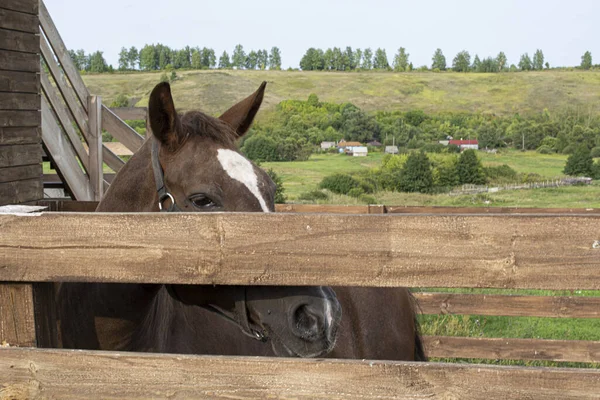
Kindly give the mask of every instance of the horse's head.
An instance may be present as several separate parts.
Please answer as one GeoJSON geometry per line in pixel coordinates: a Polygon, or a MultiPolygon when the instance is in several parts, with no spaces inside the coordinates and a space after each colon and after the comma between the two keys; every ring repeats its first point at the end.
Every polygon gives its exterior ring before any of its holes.
{"type": "MultiPolygon", "coordinates": [[[[189,212],[235,211],[240,212],[270,212],[274,210],[275,185],[268,175],[236,150],[235,142],[247,132],[262,102],[266,82],[256,92],[231,108],[217,119],[196,111],[191,111],[181,115],[176,112],[169,85],[161,82],[151,93],[149,104],[149,118],[153,135],[152,152],[154,174],[157,188],[156,209],[189,212]]],[[[309,357],[321,355],[331,350],[335,342],[337,329],[341,315],[341,308],[332,290],[324,287],[202,286],[172,285],[167,288],[173,297],[186,304],[206,307],[237,323],[244,333],[260,339],[270,339],[277,355],[309,357]]]]}

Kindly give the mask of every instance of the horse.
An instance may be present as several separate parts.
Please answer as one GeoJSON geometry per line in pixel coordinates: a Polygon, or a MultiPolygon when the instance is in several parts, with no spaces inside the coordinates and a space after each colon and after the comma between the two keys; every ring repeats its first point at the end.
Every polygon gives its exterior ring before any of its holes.
{"type": "MultiPolygon", "coordinates": [[[[326,354],[334,348],[341,317],[341,307],[332,289],[328,287],[302,287],[175,285],[76,283],[62,283],[58,290],[57,301],[60,325],[60,336],[63,348],[184,353],[200,354],[203,350],[203,315],[210,314],[252,341],[267,343],[274,354],[284,356],[315,357],[326,354]]],[[[149,120],[152,134],[117,174],[96,210],[100,212],[226,212],[274,212],[275,185],[268,175],[236,150],[235,142],[248,131],[263,100],[266,81],[255,92],[229,109],[217,119],[195,110],[177,114],[169,83],[160,83],[152,90],[149,101],[149,120]]]]}
{"type": "MultiPolygon", "coordinates": [[[[268,288],[253,292],[233,286],[201,287],[185,285],[172,286],[138,285],[62,284],[61,314],[71,317],[67,325],[60,323],[64,347],[115,350],[154,351],[177,353],[260,356],[290,356],[427,361],[420,336],[414,299],[406,288],[371,288],[349,287],[321,288],[325,293],[320,299],[330,300],[332,319],[326,326],[335,332],[327,332],[326,349],[319,352],[311,348],[292,347],[276,335],[264,333],[264,326],[289,328],[293,337],[298,337],[297,330],[304,331],[319,325],[319,319],[309,314],[297,314],[293,307],[281,305],[279,310],[292,310],[285,316],[272,313],[273,300],[288,301],[293,295],[304,296],[300,288],[268,288]],[[291,315],[293,323],[287,325],[280,322],[291,315]],[[85,323],[81,323],[82,315],[88,316],[85,323]],[[242,328],[253,324],[254,329],[242,328]],[[231,311],[226,314],[215,309],[231,311]],[[231,310],[237,310],[237,315],[233,315],[231,310]],[[141,310],[145,317],[139,318],[141,310]]],[[[201,183],[204,193],[199,197],[188,196],[192,205],[177,200],[186,198],[181,190],[172,194],[158,190],[162,185],[160,176],[152,178],[150,145],[147,141],[117,175],[96,211],[158,211],[162,209],[193,211],[199,207],[203,211],[273,211],[275,186],[263,171],[253,166],[255,173],[261,177],[264,204],[248,195],[254,206],[226,203],[223,195],[216,198],[210,181],[201,183]]],[[[159,86],[151,94],[149,112],[152,131],[163,146],[169,146],[170,141],[160,140],[162,132],[170,130],[164,126],[178,126],[177,119],[167,83],[159,86]],[[166,99],[167,107],[156,105],[156,91],[166,99]]],[[[225,137],[228,150],[233,151],[233,142],[247,131],[261,103],[265,86],[264,82],[256,92],[223,114],[220,118],[235,128],[236,135],[225,137]]],[[[190,170],[184,163],[180,169],[168,169],[172,182],[185,181],[190,170]]],[[[209,139],[223,146],[223,131],[211,130],[209,139]]],[[[230,169],[227,162],[210,169],[212,175],[230,169]]],[[[245,165],[250,162],[237,153],[233,157],[245,165]]],[[[202,121],[219,122],[194,111],[194,115],[202,115],[202,121]]],[[[203,125],[190,130],[206,132],[208,128],[203,125]]],[[[192,118],[186,114],[181,119],[192,118]]],[[[207,132],[202,137],[207,140],[207,132]]]]}

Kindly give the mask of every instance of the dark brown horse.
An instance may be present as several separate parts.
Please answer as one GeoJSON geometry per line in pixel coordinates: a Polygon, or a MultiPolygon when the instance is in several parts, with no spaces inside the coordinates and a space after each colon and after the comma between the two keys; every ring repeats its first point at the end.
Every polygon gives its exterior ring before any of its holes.
{"type": "MultiPolygon", "coordinates": [[[[425,360],[412,297],[404,288],[335,288],[339,304],[330,288],[251,287],[219,286],[63,284],[59,300],[62,317],[61,330],[64,347],[113,349],[201,354],[315,356],[329,352],[330,357],[408,360],[425,360]],[[340,302],[343,315],[340,322],[340,302]]],[[[216,119],[197,112],[189,112],[180,117],[175,112],[168,85],[164,84],[156,87],[150,98],[149,111],[154,138],[148,140],[119,173],[97,211],[157,211],[161,208],[182,211],[273,211],[274,185],[267,175],[235,151],[234,141],[247,131],[262,101],[264,84],[252,95],[216,119]],[[159,165],[151,163],[159,142],[162,150],[159,165]]]]}
{"type": "MultiPolygon", "coordinates": [[[[306,287],[155,285],[63,283],[57,295],[63,347],[72,348],[197,353],[196,343],[204,340],[195,321],[202,309],[238,326],[235,330],[255,341],[268,341],[275,354],[313,357],[328,353],[334,345],[341,312],[339,304],[332,290],[326,287],[306,287]]],[[[176,113],[169,86],[165,83],[157,86],[150,95],[149,116],[153,134],[118,173],[96,211],[103,212],[148,212],[162,210],[192,212],[238,211],[251,212],[273,212],[275,186],[269,176],[236,151],[235,141],[247,132],[263,99],[265,83],[252,95],[234,106],[217,119],[198,112],[176,113]]]]}

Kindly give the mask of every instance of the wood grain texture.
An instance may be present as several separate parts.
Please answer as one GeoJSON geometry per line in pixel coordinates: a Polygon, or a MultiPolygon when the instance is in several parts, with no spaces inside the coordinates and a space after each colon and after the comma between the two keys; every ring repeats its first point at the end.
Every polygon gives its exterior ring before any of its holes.
{"type": "Polygon", "coordinates": [[[147,120],[147,107],[111,107],[110,110],[117,116],[122,120],[147,120]]]}
{"type": "Polygon", "coordinates": [[[0,70],[31,72],[39,72],[40,68],[40,60],[38,54],[30,53],[25,53],[14,51],[4,50],[0,50],[0,70]]]}
{"type": "Polygon", "coordinates": [[[42,139],[46,147],[51,154],[53,159],[73,194],[76,200],[93,200],[93,191],[90,185],[89,179],[83,170],[79,163],[75,152],[69,140],[64,136],[53,115],[45,99],[42,100],[42,139]]]}
{"type": "Polygon", "coordinates": [[[109,149],[103,144],[102,150],[102,154],[104,163],[112,169],[116,173],[126,164],[122,159],[109,149]]]}
{"type": "Polygon", "coordinates": [[[36,0],[4,0],[0,3],[0,7],[6,9],[37,15],[40,1],[36,0]]]}
{"type": "MultiPolygon", "coordinates": [[[[75,122],[86,139],[89,137],[89,131],[87,113],[87,96],[84,100],[85,106],[78,99],[72,87],[68,85],[62,72],[55,60],[48,45],[45,40],[41,40],[41,52],[55,83],[61,94],[75,122]]],[[[46,74],[44,70],[41,75],[46,74]]]]}
{"type": "Polygon", "coordinates": [[[600,297],[564,296],[529,296],[472,294],[436,293],[418,293],[413,293],[418,302],[421,312],[425,314],[489,315],[498,316],[527,316],[561,318],[600,318],[600,297]]]}
{"type": "Polygon", "coordinates": [[[580,341],[533,339],[453,337],[443,336],[423,336],[427,357],[446,358],[468,358],[491,359],[534,360],[539,360],[563,362],[575,362],[596,363],[600,362],[600,341],[580,341]]]}
{"type": "Polygon", "coordinates": [[[90,132],[90,139],[88,144],[89,148],[89,177],[94,196],[93,200],[99,201],[103,198],[104,190],[103,165],[102,148],[102,101],[100,96],[88,96],[88,113],[90,132]]]}
{"type": "Polygon", "coordinates": [[[581,214],[600,214],[600,209],[586,208],[530,208],[508,207],[450,207],[428,206],[421,207],[413,206],[360,205],[355,206],[339,205],[294,204],[276,204],[276,211],[281,212],[320,213],[363,214],[473,214],[581,214]]]}
{"type": "MultiPolygon", "coordinates": [[[[0,206],[10,204],[19,204],[39,200],[43,198],[43,185],[40,178],[34,179],[24,180],[2,183],[0,183],[0,206]]],[[[0,280],[4,277],[0,274],[0,280]]]]}
{"type": "Polygon", "coordinates": [[[141,147],[144,141],[144,138],[117,116],[106,106],[102,104],[102,125],[103,129],[110,133],[110,134],[134,153],[141,147]]]}
{"type": "MultiPolygon", "coordinates": [[[[47,9],[43,1],[40,1],[39,14],[40,25],[67,78],[75,92],[77,97],[83,108],[87,111],[87,99],[90,94],[73,62],[63,41],[56,27],[53,22],[47,9]]],[[[49,54],[47,49],[42,46],[42,51],[49,54]]],[[[45,40],[42,40],[42,45],[47,45],[45,40]]],[[[53,76],[56,78],[53,72],[53,76]]]]}
{"type": "MultiPolygon", "coordinates": [[[[40,36],[33,33],[23,32],[0,28],[0,49],[7,50],[39,54],[39,50],[40,36]]],[[[2,16],[0,12],[0,17],[2,16]]]]}
{"type": "Polygon", "coordinates": [[[28,144],[26,145],[18,145],[0,146],[0,168],[16,166],[37,164],[41,163],[42,153],[40,144],[28,144]]]}
{"type": "Polygon", "coordinates": [[[37,14],[29,14],[11,10],[0,8],[0,28],[8,29],[36,34],[39,34],[39,20],[37,14]]]}
{"type": "Polygon", "coordinates": [[[0,92],[0,109],[7,110],[40,110],[40,94],[20,93],[10,93],[0,92]]]}
{"type": "MultiPolygon", "coordinates": [[[[35,346],[36,342],[34,320],[33,296],[31,284],[0,284],[0,343],[5,342],[13,346],[29,347],[35,346]]],[[[3,393],[0,385],[0,395],[3,393]]]]}
{"type": "Polygon", "coordinates": [[[175,398],[219,398],[254,399],[258,398],[323,399],[355,398],[374,399],[414,399],[418,398],[504,400],[508,398],[531,399],[593,399],[600,393],[600,371],[581,369],[537,368],[433,363],[413,363],[349,360],[313,360],[303,359],[200,356],[118,353],[60,350],[0,349],[0,383],[4,394],[18,398],[52,398],[69,399],[92,398],[115,399],[175,398]]]}
{"type": "Polygon", "coordinates": [[[60,97],[55,88],[50,82],[46,74],[44,72],[41,76],[41,85],[46,97],[44,101],[46,105],[52,108],[62,129],[66,134],[85,170],[89,172],[89,156],[83,144],[81,139],[73,125],[73,118],[66,105],[60,97]]]}
{"type": "Polygon", "coordinates": [[[40,162],[39,164],[27,165],[23,166],[0,168],[0,183],[10,182],[37,178],[38,179],[42,179],[42,166],[40,162]]]}
{"type": "Polygon", "coordinates": [[[37,144],[41,143],[41,129],[38,127],[0,127],[0,145],[10,145],[33,144],[37,144]]]}
{"type": "Polygon", "coordinates": [[[214,284],[390,286],[415,287],[479,287],[544,289],[555,290],[600,289],[600,250],[592,245],[600,236],[600,216],[472,216],[440,215],[370,216],[262,213],[118,214],[50,214],[34,217],[0,216],[3,234],[0,240],[0,265],[7,281],[85,281],[214,284]]]}
{"type": "Polygon", "coordinates": [[[0,70],[0,91],[5,92],[17,92],[38,94],[40,86],[39,83],[39,76],[33,72],[21,72],[0,70]]]}
{"type": "Polygon", "coordinates": [[[41,124],[41,114],[39,111],[19,110],[0,110],[0,128],[9,127],[39,127],[41,124]]]}

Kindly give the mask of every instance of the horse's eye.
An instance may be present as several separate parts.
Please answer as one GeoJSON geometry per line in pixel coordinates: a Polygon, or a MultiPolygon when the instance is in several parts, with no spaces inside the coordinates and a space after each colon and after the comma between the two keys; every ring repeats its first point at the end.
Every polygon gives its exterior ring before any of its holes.
{"type": "Polygon", "coordinates": [[[216,206],[216,204],[213,200],[208,197],[204,195],[195,195],[190,198],[190,200],[195,207],[200,209],[204,209],[211,208],[216,206]]]}

